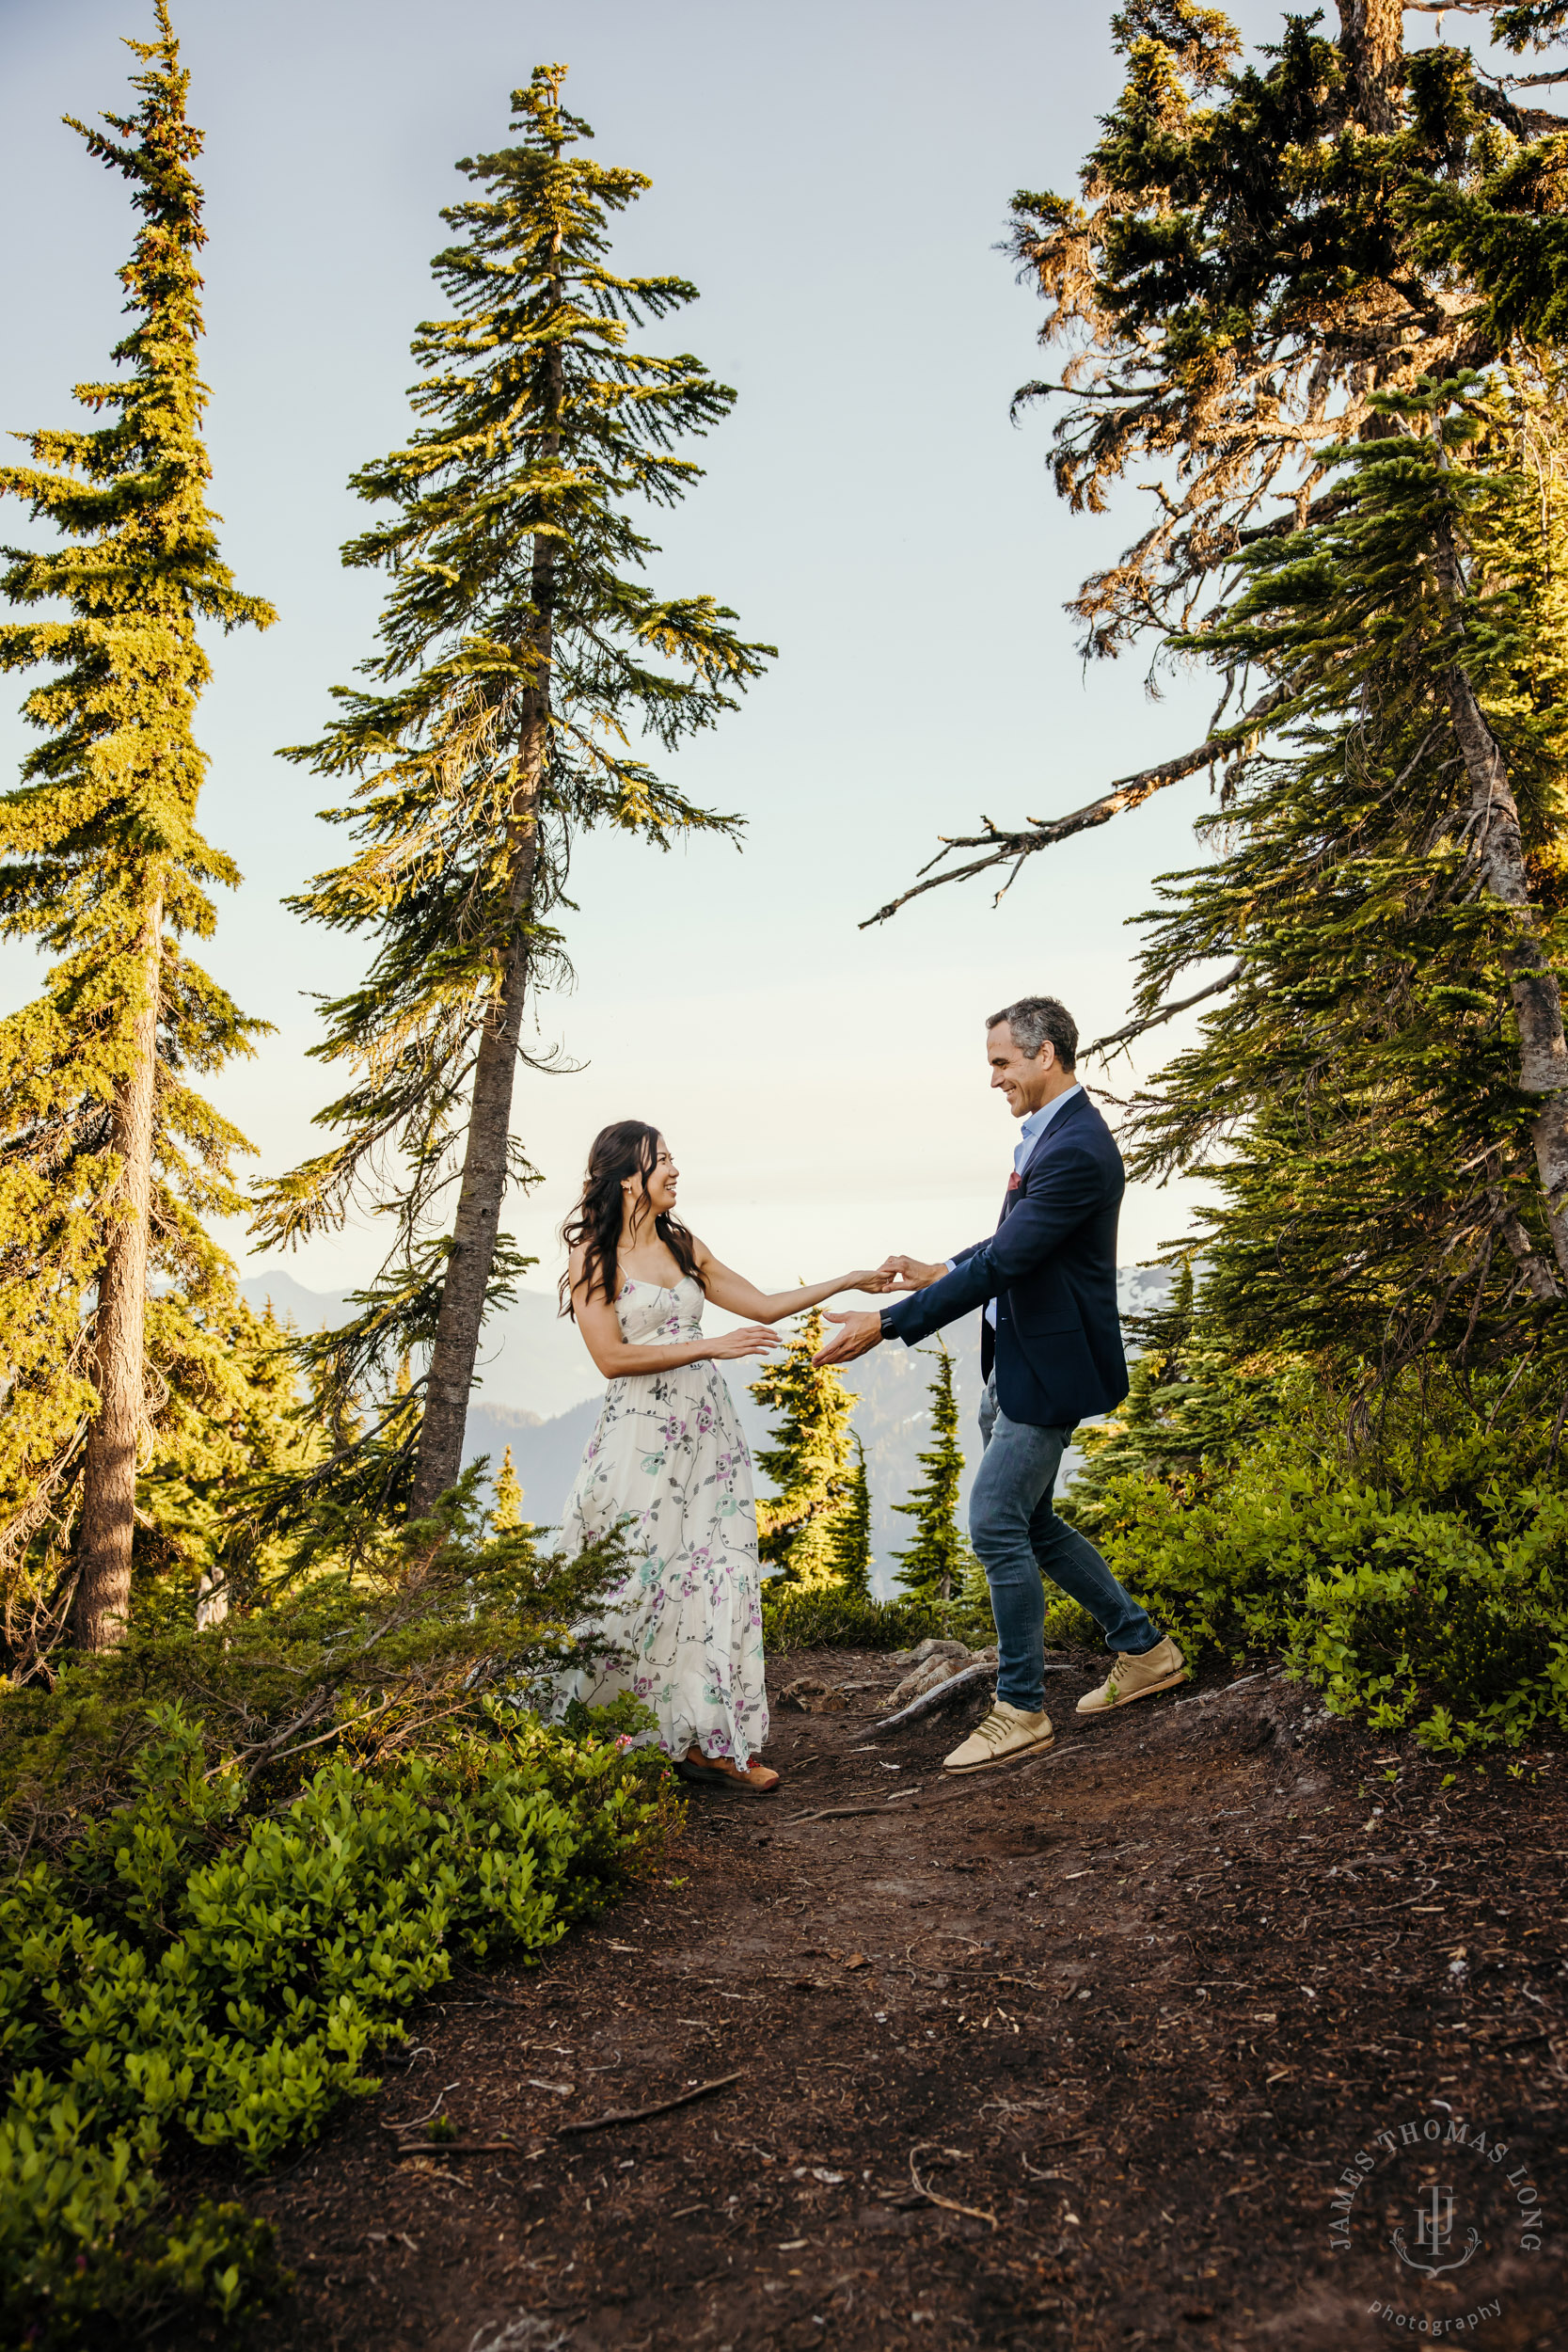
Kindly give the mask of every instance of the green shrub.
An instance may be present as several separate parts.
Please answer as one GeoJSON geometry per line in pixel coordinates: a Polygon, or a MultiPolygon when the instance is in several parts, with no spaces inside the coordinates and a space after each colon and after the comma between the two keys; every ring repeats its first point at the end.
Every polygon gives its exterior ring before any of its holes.
{"type": "Polygon", "coordinates": [[[210,1772],[234,1766],[282,1802],[331,1747],[362,1762],[423,1748],[438,1755],[453,1735],[481,1723],[487,1694],[511,1692],[592,1657],[595,1645],[576,1629],[594,1616],[599,1595],[626,1572],[615,1538],[571,1559],[543,1550],[531,1526],[493,1527],[483,1508],[478,1464],[418,1522],[358,1522],[308,1568],[230,1597],[233,1605],[222,1621],[200,1630],[179,1612],[193,1597],[149,1581],[136,1587],[128,1639],[108,1655],[51,1660],[49,1673],[13,1690],[0,1680],[0,1836],[17,1849],[60,1851],[76,1840],[81,1821],[119,1803],[161,1703],[177,1702],[203,1724],[210,1772]]]}
{"type": "Polygon", "coordinates": [[[1342,1390],[1301,1362],[1275,1375],[1275,1415],[1230,1447],[1185,1463],[1088,1472],[1067,1504],[1092,1534],[1115,1571],[1192,1656],[1277,1652],[1342,1716],[1360,1712],[1378,1732],[1411,1728],[1427,1746],[1455,1754],[1497,1742],[1514,1748],[1543,1724],[1568,1729],[1568,1477],[1550,1451],[1549,1422],[1526,1396],[1503,1421],[1501,1383],[1397,1391],[1374,1430],[1354,1446],[1342,1433],[1342,1390]]]}
{"type": "Polygon", "coordinates": [[[915,1598],[879,1602],[842,1587],[803,1588],[780,1582],[776,1590],[770,1582],[764,1583],[762,1603],[765,1644],[769,1651],[838,1647],[887,1651],[911,1646],[924,1638],[951,1633],[961,1612],[958,1603],[945,1608],[915,1598]]]}
{"type": "Polygon", "coordinates": [[[232,1761],[212,1769],[202,1728],[166,1706],[132,1763],[130,1802],[88,1824],[65,1851],[22,1867],[0,1900],[0,2042],[11,2085],[0,2132],[0,2342],[48,2347],[80,2341],[88,2317],[150,2319],[184,2300],[233,2317],[268,2287],[267,2244],[237,2207],[207,2207],[172,2225],[162,2208],[159,2158],[183,2145],[230,2151],[258,2169],[317,2132],[338,2100],[376,2087],[367,2064],[402,2035],[409,2010],[448,1977],[454,1956],[477,1963],[507,1953],[533,1962],[614,1893],[662,1833],[668,1818],[663,1764],[624,1753],[611,1737],[571,1739],[495,1708],[482,1731],[462,1731],[445,1750],[368,1769],[341,1755],[325,1763],[283,1806],[259,1810],[254,1787],[232,1761]]]}

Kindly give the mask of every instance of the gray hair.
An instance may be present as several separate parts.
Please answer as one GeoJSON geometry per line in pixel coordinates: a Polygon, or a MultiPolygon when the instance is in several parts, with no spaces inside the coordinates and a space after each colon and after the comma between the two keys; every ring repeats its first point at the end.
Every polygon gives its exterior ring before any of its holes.
{"type": "Polygon", "coordinates": [[[1037,1057],[1045,1041],[1052,1043],[1060,1065],[1070,1071],[1075,1067],[1079,1030],[1071,1016],[1058,999],[1048,996],[1024,996],[987,1018],[987,1033],[1005,1022],[1024,1057],[1037,1057]]]}

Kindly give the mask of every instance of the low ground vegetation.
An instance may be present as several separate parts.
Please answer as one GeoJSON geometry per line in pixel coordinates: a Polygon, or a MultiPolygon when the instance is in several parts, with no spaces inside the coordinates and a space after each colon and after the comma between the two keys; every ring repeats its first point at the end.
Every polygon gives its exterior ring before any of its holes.
{"type": "Polygon", "coordinates": [[[0,1701],[0,1819],[10,1851],[0,1903],[0,2042],[8,2089],[0,2138],[0,2343],[46,2348],[101,2340],[105,2323],[145,2328],[185,2312],[236,2324],[279,2287],[268,2236],[233,2200],[170,2201],[168,2176],[205,2150],[257,2174],[318,2136],[340,2102],[375,2090],[377,2060],[403,2042],[407,2016],[461,1964],[535,1961],[649,1867],[676,1815],[663,1761],[626,1743],[641,1711],[573,1712],[552,1731],[528,1707],[545,1678],[580,1654],[569,1623],[613,1565],[542,1555],[529,1528],[489,1529],[470,1481],[436,1514],[200,1632],[154,1609],[117,1654],[67,1666],[51,1691],[35,1682],[0,1701]]]}

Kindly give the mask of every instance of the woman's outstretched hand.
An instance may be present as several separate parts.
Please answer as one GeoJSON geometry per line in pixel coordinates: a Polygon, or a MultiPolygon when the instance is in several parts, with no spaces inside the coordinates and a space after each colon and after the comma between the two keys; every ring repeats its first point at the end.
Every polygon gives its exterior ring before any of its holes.
{"type": "Polygon", "coordinates": [[[782,1343],[779,1334],[770,1327],[753,1324],[741,1326],[713,1341],[711,1352],[714,1360],[730,1360],[768,1353],[778,1348],[782,1343]]]}
{"type": "Polygon", "coordinates": [[[877,1294],[884,1293],[895,1287],[896,1279],[896,1266],[904,1262],[890,1260],[883,1267],[877,1269],[863,1269],[849,1274],[841,1288],[877,1294]]]}

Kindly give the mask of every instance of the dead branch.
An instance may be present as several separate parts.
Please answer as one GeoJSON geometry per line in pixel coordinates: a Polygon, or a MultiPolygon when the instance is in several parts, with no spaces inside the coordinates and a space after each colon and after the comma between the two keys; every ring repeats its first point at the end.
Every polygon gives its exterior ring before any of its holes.
{"type": "Polygon", "coordinates": [[[1010,861],[1015,869],[996,895],[999,902],[1026,856],[1104,823],[1125,810],[1135,807],[1161,789],[1212,765],[1233,750],[1239,733],[1259,726],[1292,691],[1288,680],[1274,687],[1228,727],[1212,735],[1191,752],[1118,780],[1105,794],[1067,816],[1053,820],[1027,820],[1027,830],[1008,834],[985,818],[986,831],[978,835],[945,838],[931,865],[935,865],[952,851],[978,848],[988,853],[967,865],[920,881],[860,925],[861,930],[887,920],[915,898],[944,883],[958,882],[1010,861]]]}
{"type": "Polygon", "coordinates": [[[1243,967],[1239,960],[1225,974],[1184,998],[1168,1003],[1150,1015],[1133,1020],[1119,1030],[1095,1041],[1084,1050],[1088,1055],[1099,1055],[1130,1042],[1193,1006],[1231,987],[1240,977],[1243,967]]]}
{"type": "Polygon", "coordinates": [[[964,1668],[917,1697],[897,1713],[884,1719],[875,1726],[878,1734],[902,1726],[945,1706],[949,1700],[978,1684],[982,1680],[994,1677],[998,1670],[995,1664],[982,1663],[964,1668]]]}
{"type": "Polygon", "coordinates": [[[685,2106],[733,2085],[742,2079],[742,2070],[706,2082],[667,2100],[635,2109],[613,2110],[595,2118],[563,2123],[554,2128],[557,2137],[581,2134],[647,2119],[685,2106]]]}

